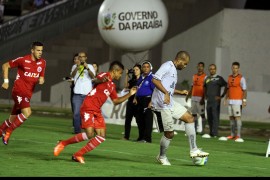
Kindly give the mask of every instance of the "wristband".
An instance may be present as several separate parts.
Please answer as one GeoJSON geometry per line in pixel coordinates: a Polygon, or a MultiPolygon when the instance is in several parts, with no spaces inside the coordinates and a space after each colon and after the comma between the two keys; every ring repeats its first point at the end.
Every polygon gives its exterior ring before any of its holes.
{"type": "Polygon", "coordinates": [[[247,100],[245,99],[241,100],[244,102],[247,102],[247,100]]]}
{"type": "Polygon", "coordinates": [[[9,79],[4,79],[4,83],[9,83],[9,79]]]}

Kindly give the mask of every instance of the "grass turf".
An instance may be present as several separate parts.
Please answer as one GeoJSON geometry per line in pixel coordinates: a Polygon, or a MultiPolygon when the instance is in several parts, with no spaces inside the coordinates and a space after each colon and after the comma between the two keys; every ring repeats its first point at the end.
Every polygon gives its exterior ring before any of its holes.
{"type": "MultiPolygon", "coordinates": [[[[151,144],[147,143],[139,143],[132,141],[127,141],[121,140],[124,127],[120,125],[115,125],[107,124],[107,132],[106,141],[95,149],[84,156],[86,164],[81,164],[71,160],[71,155],[85,145],[87,141],[67,146],[63,152],[57,157],[53,157],[53,149],[58,139],[66,139],[72,137],[72,122],[71,118],[50,117],[33,115],[20,127],[13,132],[8,145],[0,144],[1,166],[0,177],[170,177],[266,177],[270,176],[270,159],[265,157],[266,150],[268,143],[268,139],[264,137],[251,136],[245,137],[245,143],[239,143],[232,141],[220,141],[216,138],[206,139],[197,136],[197,144],[210,154],[206,166],[194,166],[189,156],[189,147],[187,139],[184,133],[180,131],[172,141],[168,150],[167,154],[172,166],[162,166],[154,160],[159,151],[159,142],[161,134],[157,133],[153,133],[153,141],[151,144]]],[[[131,139],[137,139],[137,128],[132,126],[131,139]]],[[[0,113],[0,119],[8,118],[8,113],[0,113]]]]}

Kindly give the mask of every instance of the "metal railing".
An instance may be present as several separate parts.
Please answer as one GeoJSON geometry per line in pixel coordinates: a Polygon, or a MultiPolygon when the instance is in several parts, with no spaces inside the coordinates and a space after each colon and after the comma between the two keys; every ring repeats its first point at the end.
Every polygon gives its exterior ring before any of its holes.
{"type": "Polygon", "coordinates": [[[47,24],[55,22],[85,9],[102,2],[102,0],[63,0],[56,3],[47,6],[43,8],[22,16],[15,18],[0,25],[0,45],[4,43],[6,41],[12,38],[14,38],[24,33],[26,33],[36,29],[47,24]]]}

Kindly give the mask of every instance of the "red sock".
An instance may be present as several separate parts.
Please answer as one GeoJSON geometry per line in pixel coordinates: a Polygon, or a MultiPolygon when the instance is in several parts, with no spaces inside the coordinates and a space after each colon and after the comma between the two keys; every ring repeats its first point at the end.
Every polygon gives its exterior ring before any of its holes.
{"type": "Polygon", "coordinates": [[[1,135],[3,131],[5,131],[9,126],[10,128],[11,122],[8,120],[10,119],[6,119],[2,124],[0,127],[0,131],[1,135]]]}
{"type": "Polygon", "coordinates": [[[94,149],[103,142],[105,141],[105,138],[102,137],[97,135],[98,136],[96,136],[91,139],[90,140],[86,145],[74,154],[76,156],[82,156],[86,153],[92,151],[94,149]]]}
{"type": "Polygon", "coordinates": [[[11,134],[13,130],[14,130],[18,127],[25,121],[28,119],[21,113],[22,114],[18,114],[15,119],[14,122],[12,122],[10,126],[6,129],[6,133],[7,132],[11,134]]]}
{"type": "Polygon", "coordinates": [[[69,145],[67,144],[72,144],[80,142],[87,140],[88,140],[88,138],[86,134],[87,133],[80,133],[78,134],[77,134],[74,136],[66,140],[61,141],[64,146],[69,145]]]}

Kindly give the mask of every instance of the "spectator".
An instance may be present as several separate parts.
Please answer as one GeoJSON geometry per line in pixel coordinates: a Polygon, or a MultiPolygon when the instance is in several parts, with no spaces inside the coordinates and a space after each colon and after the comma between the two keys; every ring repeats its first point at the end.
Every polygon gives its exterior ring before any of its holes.
{"type": "Polygon", "coordinates": [[[138,128],[139,133],[139,137],[137,139],[138,142],[151,143],[152,141],[153,120],[153,113],[151,110],[151,99],[153,91],[155,87],[155,86],[152,81],[153,76],[152,73],[152,68],[153,70],[152,64],[148,61],[143,61],[141,65],[142,69],[142,73],[139,79],[138,80],[137,85],[138,89],[134,99],[134,102],[137,106],[137,113],[136,117],[138,128]]]}
{"type": "Polygon", "coordinates": [[[206,75],[204,71],[204,62],[199,62],[197,66],[197,73],[193,75],[192,81],[192,85],[188,95],[186,97],[186,103],[191,95],[191,112],[194,118],[196,132],[197,132],[198,122],[198,115],[197,117],[198,113],[202,119],[202,130],[201,134],[205,133],[204,132],[205,127],[206,123],[205,114],[205,110],[204,91],[204,81],[206,77],[206,75]]]}
{"type": "Polygon", "coordinates": [[[96,75],[99,73],[99,64],[98,66],[97,62],[93,62],[92,65],[94,68],[96,75]]]}
{"type": "Polygon", "coordinates": [[[87,63],[87,54],[84,52],[79,52],[78,55],[80,63],[78,64],[74,64],[71,71],[71,76],[73,77],[74,81],[74,86],[73,90],[74,92],[72,100],[73,111],[74,127],[74,133],[76,134],[81,132],[81,123],[80,108],[86,95],[92,90],[92,79],[96,76],[95,72],[94,67],[90,64],[87,63]]]}
{"type": "Polygon", "coordinates": [[[228,89],[224,103],[226,106],[228,102],[228,111],[230,122],[231,131],[231,135],[227,136],[227,139],[232,139],[236,141],[237,142],[244,142],[244,141],[241,137],[241,133],[242,123],[241,119],[242,111],[242,107],[245,107],[247,104],[247,86],[246,81],[244,76],[239,73],[240,67],[240,63],[238,62],[233,62],[231,67],[232,73],[228,78],[228,83],[227,87],[228,89]]]}
{"type": "MultiPolygon", "coordinates": [[[[74,93],[73,88],[74,90],[74,81],[73,77],[66,77],[65,80],[69,82],[70,82],[70,91],[71,89],[70,94],[70,99],[72,114],[74,114],[74,110],[72,102],[72,100],[74,93]]],[[[72,65],[73,68],[73,65],[80,65],[79,56],[78,58],[78,53],[74,54],[72,61],[73,64],[72,65]]],[[[74,127],[74,117],[72,123],[73,129],[74,127]]]]}
{"type": "MultiPolygon", "coordinates": [[[[125,123],[124,128],[125,128],[123,140],[129,140],[130,136],[131,127],[131,123],[134,116],[136,118],[137,111],[137,105],[133,102],[135,95],[131,95],[133,96],[129,97],[126,105],[126,110],[125,123]]],[[[141,65],[139,64],[135,64],[131,70],[126,69],[126,73],[125,86],[124,93],[128,93],[131,88],[137,85],[137,82],[140,77],[141,73],[141,65]],[[129,80],[129,75],[132,74],[132,76],[129,80]]],[[[136,119],[136,123],[137,123],[137,119],[136,119]]]]}
{"type": "Polygon", "coordinates": [[[44,0],[34,0],[33,3],[33,10],[37,10],[42,8],[46,5],[45,4],[44,0]]]}
{"type": "Polygon", "coordinates": [[[204,93],[205,98],[207,101],[206,105],[207,117],[209,128],[209,134],[205,134],[201,137],[205,138],[218,137],[218,131],[220,120],[220,106],[221,100],[225,95],[227,91],[227,83],[222,76],[216,74],[216,66],[215,64],[211,64],[210,66],[209,64],[209,69],[210,75],[206,77],[205,81],[204,82],[204,93]],[[224,88],[222,95],[221,93],[221,89],[224,88]]]}

